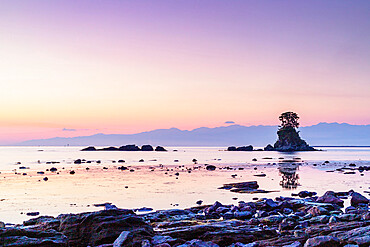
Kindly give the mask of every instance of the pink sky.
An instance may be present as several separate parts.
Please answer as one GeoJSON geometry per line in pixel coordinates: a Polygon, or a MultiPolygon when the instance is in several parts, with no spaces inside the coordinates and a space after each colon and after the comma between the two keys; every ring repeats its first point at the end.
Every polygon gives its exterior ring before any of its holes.
{"type": "Polygon", "coordinates": [[[345,1],[315,1],[308,3],[293,1],[236,1],[232,2],[196,1],[107,1],[15,1],[4,1],[0,9],[0,104],[0,144],[6,145],[26,139],[84,135],[99,133],[133,133],[160,128],[176,127],[182,129],[191,129],[203,126],[211,127],[223,125],[225,121],[233,121],[241,125],[278,124],[279,113],[289,110],[300,114],[302,125],[311,125],[320,122],[345,122],[353,124],[370,124],[370,118],[370,34],[369,1],[358,1],[355,5],[345,1]]]}

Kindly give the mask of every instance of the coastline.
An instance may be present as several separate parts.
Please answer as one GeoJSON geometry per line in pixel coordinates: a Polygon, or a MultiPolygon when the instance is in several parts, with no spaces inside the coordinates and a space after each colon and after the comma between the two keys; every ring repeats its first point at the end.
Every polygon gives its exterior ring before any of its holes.
{"type": "Polygon", "coordinates": [[[369,200],[357,192],[337,192],[329,191],[319,197],[313,192],[301,191],[298,197],[278,197],[274,199],[261,199],[247,202],[241,201],[234,205],[224,205],[217,201],[212,205],[199,206],[185,209],[178,209],[162,210],[149,213],[137,214],[131,210],[125,209],[118,209],[114,205],[106,204],[104,210],[90,213],[68,214],[63,214],[56,217],[42,216],[25,221],[22,225],[9,226],[5,227],[0,222],[0,245],[5,246],[28,246],[32,245],[43,246],[148,246],[164,247],[179,246],[183,247],[192,246],[207,246],[211,247],[224,246],[255,246],[343,246],[347,244],[354,246],[370,246],[370,223],[369,200]],[[351,205],[343,209],[343,199],[350,197],[351,205]]]}

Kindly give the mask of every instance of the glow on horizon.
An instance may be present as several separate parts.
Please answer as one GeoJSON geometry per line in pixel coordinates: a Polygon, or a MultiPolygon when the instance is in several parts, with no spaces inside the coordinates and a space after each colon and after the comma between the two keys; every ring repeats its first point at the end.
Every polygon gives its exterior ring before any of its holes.
{"type": "Polygon", "coordinates": [[[118,1],[59,1],[52,3],[45,1],[14,1],[3,2],[0,12],[0,104],[0,145],[27,139],[85,135],[97,133],[133,133],[160,128],[192,129],[204,126],[213,127],[222,125],[227,119],[243,125],[277,125],[279,113],[290,110],[300,114],[302,126],[325,122],[345,122],[355,124],[370,124],[370,69],[370,36],[369,1],[358,1],[356,5],[343,1],[314,1],[310,3],[291,1],[237,1],[233,2],[195,1],[122,2],[118,1]],[[75,131],[62,131],[64,127],[75,131]]]}

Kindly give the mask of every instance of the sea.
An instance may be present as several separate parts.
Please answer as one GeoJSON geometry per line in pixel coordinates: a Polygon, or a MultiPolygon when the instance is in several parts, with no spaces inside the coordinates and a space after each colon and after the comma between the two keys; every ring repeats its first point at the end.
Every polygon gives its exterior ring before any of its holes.
{"type": "Polygon", "coordinates": [[[109,203],[121,208],[130,208],[142,214],[145,210],[157,210],[175,208],[185,208],[196,206],[196,202],[200,200],[205,204],[211,204],[217,201],[228,204],[236,204],[240,201],[246,201],[283,196],[291,196],[303,190],[315,191],[319,196],[329,190],[338,191],[356,190],[369,198],[370,190],[370,171],[358,171],[359,166],[370,166],[370,147],[318,147],[322,151],[285,153],[272,151],[234,152],[226,151],[226,147],[166,147],[167,152],[143,151],[132,152],[118,151],[79,151],[84,147],[46,147],[2,146],[0,152],[0,221],[11,224],[17,224],[33,217],[26,214],[33,213],[55,216],[62,214],[102,210],[101,204],[109,203]],[[270,193],[256,194],[238,194],[220,188],[223,184],[256,180],[261,188],[270,193]],[[217,168],[212,171],[206,169],[207,165],[213,165],[217,168]],[[82,159],[81,165],[73,163],[78,159],[82,159]],[[118,169],[124,166],[126,170],[118,169]],[[54,172],[49,170],[56,167],[54,172]]]}

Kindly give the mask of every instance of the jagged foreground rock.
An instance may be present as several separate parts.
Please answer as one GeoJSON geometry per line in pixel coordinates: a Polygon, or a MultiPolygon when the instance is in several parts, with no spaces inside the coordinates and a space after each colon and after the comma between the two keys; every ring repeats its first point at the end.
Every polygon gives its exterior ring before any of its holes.
{"type": "Polygon", "coordinates": [[[278,197],[274,200],[270,199],[263,199],[253,202],[241,202],[237,205],[224,205],[218,202],[212,205],[195,207],[183,210],[179,209],[163,210],[137,216],[132,210],[112,209],[95,212],[76,214],[64,214],[57,217],[43,216],[27,221],[17,226],[0,228],[0,246],[106,246],[122,246],[169,247],[173,246],[188,247],[207,247],[228,246],[232,247],[269,246],[306,246],[344,246],[349,243],[353,246],[370,246],[370,223],[369,200],[358,193],[350,191],[337,193],[329,191],[319,198],[312,192],[299,193],[301,198],[290,198],[278,197]],[[342,198],[352,196],[351,206],[342,211],[343,203],[342,198]]]}

